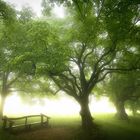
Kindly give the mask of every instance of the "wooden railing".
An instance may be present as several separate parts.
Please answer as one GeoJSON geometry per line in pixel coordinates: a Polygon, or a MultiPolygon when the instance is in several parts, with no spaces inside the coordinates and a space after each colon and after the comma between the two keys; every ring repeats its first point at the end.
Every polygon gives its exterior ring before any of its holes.
{"type": "Polygon", "coordinates": [[[50,117],[49,117],[44,114],[39,114],[41,115],[32,115],[26,116],[15,118],[9,118],[6,116],[4,116],[2,120],[3,120],[3,128],[4,130],[8,130],[12,131],[14,127],[15,128],[22,127],[26,129],[30,129],[32,125],[38,124],[42,126],[47,126],[49,125],[49,121],[50,117]],[[40,121],[33,121],[32,119],[32,122],[29,122],[29,118],[34,118],[37,117],[35,118],[40,117],[40,119],[39,119],[40,121]],[[21,120],[20,124],[15,123],[19,120],[21,120]]]}

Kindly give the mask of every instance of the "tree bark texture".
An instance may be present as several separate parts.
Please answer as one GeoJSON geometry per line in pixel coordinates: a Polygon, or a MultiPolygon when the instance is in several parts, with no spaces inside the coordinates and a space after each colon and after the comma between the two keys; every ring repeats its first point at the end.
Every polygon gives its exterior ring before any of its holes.
{"type": "Polygon", "coordinates": [[[117,112],[116,114],[117,118],[121,119],[122,120],[128,120],[128,116],[125,110],[124,101],[117,101],[115,104],[115,105],[117,112]]]}
{"type": "Polygon", "coordinates": [[[84,130],[89,131],[91,130],[92,132],[92,128],[93,129],[95,125],[94,125],[92,116],[88,105],[89,104],[88,97],[83,97],[85,98],[82,98],[79,100],[81,109],[80,112],[81,119],[82,123],[82,127],[84,130]]]}
{"type": "Polygon", "coordinates": [[[1,95],[0,106],[0,125],[2,124],[2,120],[4,113],[3,115],[4,110],[5,98],[5,97],[1,95]]]}

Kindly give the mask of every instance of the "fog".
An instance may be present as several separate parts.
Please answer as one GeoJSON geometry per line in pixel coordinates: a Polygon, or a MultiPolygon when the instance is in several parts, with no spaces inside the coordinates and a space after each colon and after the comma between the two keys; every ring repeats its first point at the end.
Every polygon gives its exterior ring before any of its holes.
{"type": "MultiPolygon", "coordinates": [[[[12,96],[7,97],[5,104],[4,110],[4,114],[10,116],[15,116],[26,115],[43,113],[52,116],[70,116],[79,115],[80,107],[78,103],[72,98],[68,96],[64,95],[62,95],[56,98],[53,98],[47,97],[39,100],[38,98],[33,98],[29,100],[31,101],[25,102],[27,101],[23,101],[23,99],[15,93],[16,94],[10,95],[12,96]]],[[[113,113],[116,111],[113,105],[109,100],[107,97],[102,97],[99,99],[98,99],[93,96],[90,97],[90,102],[89,106],[92,113],[113,113]]]]}

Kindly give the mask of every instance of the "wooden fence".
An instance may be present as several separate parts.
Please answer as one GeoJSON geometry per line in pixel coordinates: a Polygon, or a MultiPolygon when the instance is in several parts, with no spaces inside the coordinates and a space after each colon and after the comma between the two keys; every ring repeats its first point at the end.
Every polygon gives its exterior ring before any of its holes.
{"type": "Polygon", "coordinates": [[[30,129],[32,126],[37,124],[38,125],[44,126],[48,126],[49,124],[50,117],[49,117],[44,114],[41,114],[37,115],[32,115],[20,117],[14,118],[10,118],[6,116],[4,116],[2,120],[3,120],[3,129],[6,130],[12,131],[14,128],[18,128],[21,127],[25,129],[30,129]],[[34,121],[33,118],[39,118],[39,121],[34,121]],[[21,120],[19,124],[17,124],[17,120],[18,121],[21,120]],[[33,120],[29,122],[29,119],[31,119],[33,120]]]}

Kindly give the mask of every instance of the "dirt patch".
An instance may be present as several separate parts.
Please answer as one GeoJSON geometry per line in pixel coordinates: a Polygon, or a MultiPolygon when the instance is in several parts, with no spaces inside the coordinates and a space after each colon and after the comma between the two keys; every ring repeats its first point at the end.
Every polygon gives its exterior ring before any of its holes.
{"type": "Polygon", "coordinates": [[[71,128],[45,128],[47,129],[43,129],[30,132],[25,132],[21,134],[19,134],[15,137],[17,137],[17,139],[22,140],[72,140],[74,136],[73,132],[75,131],[71,128]]]}

